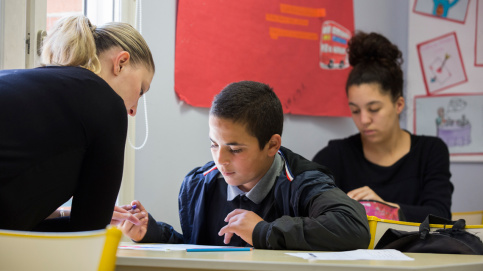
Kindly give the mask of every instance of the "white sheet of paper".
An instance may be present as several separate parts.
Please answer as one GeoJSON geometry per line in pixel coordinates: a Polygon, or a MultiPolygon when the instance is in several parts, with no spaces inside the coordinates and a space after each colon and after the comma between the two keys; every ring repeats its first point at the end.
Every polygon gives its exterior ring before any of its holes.
{"type": "Polygon", "coordinates": [[[309,260],[381,260],[404,261],[410,261],[415,260],[407,256],[397,250],[391,249],[376,250],[362,249],[358,249],[358,250],[338,252],[309,253],[286,253],[286,254],[297,257],[303,258],[309,260]]]}
{"type": "Polygon", "coordinates": [[[189,248],[224,248],[224,246],[209,246],[203,245],[181,244],[134,244],[132,245],[121,245],[117,248],[122,249],[142,250],[161,251],[184,251],[189,248]]]}

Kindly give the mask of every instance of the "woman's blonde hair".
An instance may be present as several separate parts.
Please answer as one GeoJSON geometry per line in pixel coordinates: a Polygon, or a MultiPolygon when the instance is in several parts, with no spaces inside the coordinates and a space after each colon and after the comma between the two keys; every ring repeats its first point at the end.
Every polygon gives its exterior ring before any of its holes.
{"type": "Polygon", "coordinates": [[[127,23],[115,22],[108,23],[98,28],[90,23],[88,18],[82,15],[76,15],[63,18],[58,21],[48,35],[45,41],[42,49],[41,60],[41,65],[79,66],[88,69],[97,74],[101,71],[101,66],[98,56],[107,50],[115,46],[119,46],[130,54],[130,61],[133,65],[144,64],[148,70],[154,72],[155,67],[151,52],[146,42],[137,30],[127,23]]]}

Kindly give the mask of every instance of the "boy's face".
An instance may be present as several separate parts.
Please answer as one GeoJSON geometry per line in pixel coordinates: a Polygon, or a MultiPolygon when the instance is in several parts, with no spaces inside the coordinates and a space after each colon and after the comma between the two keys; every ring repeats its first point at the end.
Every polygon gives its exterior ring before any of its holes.
{"type": "Polygon", "coordinates": [[[234,186],[238,186],[241,190],[246,192],[251,190],[265,174],[272,165],[274,154],[270,149],[268,142],[261,151],[259,145],[257,138],[249,134],[246,130],[245,125],[237,123],[227,119],[219,118],[210,115],[209,120],[209,135],[211,142],[211,150],[214,162],[224,177],[227,183],[234,186]]]}

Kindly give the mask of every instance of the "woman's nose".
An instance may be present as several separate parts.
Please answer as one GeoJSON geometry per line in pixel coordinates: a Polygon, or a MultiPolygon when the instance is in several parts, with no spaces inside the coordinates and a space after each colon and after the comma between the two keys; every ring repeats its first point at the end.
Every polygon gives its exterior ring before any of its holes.
{"type": "Polygon", "coordinates": [[[365,111],[361,111],[361,122],[365,124],[366,124],[371,122],[371,117],[369,113],[365,111]]]}

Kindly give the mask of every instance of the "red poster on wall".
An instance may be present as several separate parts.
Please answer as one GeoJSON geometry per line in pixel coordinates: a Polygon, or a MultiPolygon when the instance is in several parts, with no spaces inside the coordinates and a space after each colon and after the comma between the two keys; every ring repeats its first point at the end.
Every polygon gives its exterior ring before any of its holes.
{"type": "Polygon", "coordinates": [[[353,4],[352,0],[320,0],[316,1],[302,0],[205,0],[178,0],[175,71],[175,90],[179,98],[192,106],[209,107],[214,96],[229,83],[244,80],[259,81],[271,85],[282,102],[285,113],[320,116],[350,116],[345,93],[345,81],[350,70],[346,53],[347,43],[354,31],[353,4]]]}

